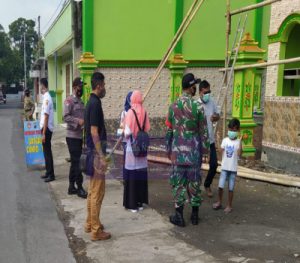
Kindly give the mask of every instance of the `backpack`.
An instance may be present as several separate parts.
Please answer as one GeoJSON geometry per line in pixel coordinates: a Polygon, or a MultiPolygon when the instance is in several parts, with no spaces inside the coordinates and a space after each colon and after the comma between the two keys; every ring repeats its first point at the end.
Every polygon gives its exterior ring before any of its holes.
{"type": "Polygon", "coordinates": [[[145,157],[147,156],[148,148],[150,144],[150,139],[148,133],[144,131],[145,129],[146,120],[147,116],[145,112],[145,117],[142,129],[138,120],[137,115],[134,109],[132,109],[133,113],[134,113],[139,130],[137,134],[137,136],[135,140],[133,142],[133,138],[131,134],[131,144],[133,155],[136,157],[145,157]]]}

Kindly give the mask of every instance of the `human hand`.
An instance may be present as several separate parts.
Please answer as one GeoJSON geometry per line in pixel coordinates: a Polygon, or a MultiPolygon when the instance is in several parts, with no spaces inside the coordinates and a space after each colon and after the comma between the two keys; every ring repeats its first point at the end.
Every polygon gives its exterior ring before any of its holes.
{"type": "Polygon", "coordinates": [[[124,129],[119,128],[117,131],[117,136],[122,136],[123,138],[124,134],[124,129]]]}
{"type": "Polygon", "coordinates": [[[103,173],[105,174],[107,170],[108,166],[109,160],[102,155],[100,157],[100,167],[99,167],[102,172],[103,173]]]}
{"type": "Polygon", "coordinates": [[[42,134],[42,143],[44,144],[46,142],[46,138],[45,134],[42,134]]]}
{"type": "Polygon", "coordinates": [[[219,115],[215,114],[213,114],[210,118],[211,121],[214,122],[218,121],[219,119],[219,115]]]}
{"type": "Polygon", "coordinates": [[[167,154],[168,159],[170,160],[172,164],[175,164],[176,162],[176,155],[171,153],[171,152],[167,154]]]}
{"type": "Polygon", "coordinates": [[[83,126],[84,124],[84,120],[83,119],[79,119],[78,122],[80,126],[83,126]]]}

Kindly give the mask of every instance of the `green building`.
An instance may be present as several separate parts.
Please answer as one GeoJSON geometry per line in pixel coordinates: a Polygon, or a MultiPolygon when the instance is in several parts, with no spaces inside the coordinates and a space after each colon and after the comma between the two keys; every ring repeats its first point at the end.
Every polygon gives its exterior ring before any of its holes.
{"type": "MultiPolygon", "coordinates": [[[[183,19],[193,2],[192,0],[84,0],[80,2],[68,1],[53,24],[45,35],[45,47],[48,60],[49,82],[52,93],[56,100],[56,121],[61,123],[61,112],[63,99],[71,92],[71,79],[79,74],[76,70],[76,63],[79,59],[81,49],[80,45],[76,45],[76,39],[82,38],[82,55],[81,62],[77,65],[80,69],[80,73],[87,83],[86,95],[89,91],[90,74],[95,70],[101,71],[106,77],[107,96],[103,103],[106,119],[111,120],[118,120],[122,109],[124,99],[129,90],[139,89],[144,92],[150,79],[172,40],[183,19]]],[[[180,93],[180,83],[181,75],[185,72],[192,72],[197,76],[210,82],[214,93],[218,93],[222,78],[222,74],[218,70],[224,66],[226,20],[225,15],[226,1],[210,0],[204,2],[198,13],[180,42],[179,42],[146,101],[145,105],[153,122],[164,118],[170,101],[180,93]]],[[[262,48],[267,49],[270,8],[266,7],[249,12],[246,31],[252,35],[262,48]]],[[[232,9],[260,2],[260,0],[232,0],[232,9]]],[[[234,17],[232,23],[232,29],[231,39],[233,39],[239,17],[234,17]]]]}
{"type": "MultiPolygon", "coordinates": [[[[81,75],[86,83],[84,99],[87,100],[90,89],[90,76],[95,71],[101,71],[106,77],[107,96],[103,101],[104,112],[108,124],[113,132],[118,124],[125,97],[129,90],[139,89],[145,91],[149,82],[172,39],[194,0],[83,0],[79,2],[72,0],[66,2],[60,13],[45,35],[45,51],[48,62],[48,70],[50,89],[56,104],[56,122],[62,122],[62,104],[64,99],[71,91],[72,78],[81,75]]],[[[243,142],[246,149],[245,154],[251,156],[256,151],[253,146],[254,134],[259,132],[263,139],[255,143],[262,146],[263,158],[274,166],[297,173],[299,173],[300,134],[299,117],[300,63],[277,65],[263,69],[236,70],[233,82],[233,89],[228,97],[228,109],[232,115],[242,120],[242,133],[246,136],[243,142]],[[257,119],[254,120],[253,111],[265,114],[261,119],[264,129],[257,127],[257,119]]],[[[206,0],[188,29],[174,51],[146,100],[145,105],[149,113],[154,131],[161,131],[166,113],[171,100],[180,94],[182,73],[192,72],[198,77],[208,80],[211,84],[214,96],[218,94],[223,74],[219,70],[224,66],[226,21],[225,15],[226,7],[226,0],[206,0]]],[[[299,57],[300,21],[300,4],[293,0],[282,0],[271,5],[248,12],[248,20],[243,41],[239,52],[237,65],[245,65],[264,60],[271,62],[280,59],[299,57]]],[[[263,0],[231,0],[231,10],[261,2],[263,0]]],[[[239,17],[237,14],[232,21],[231,44],[234,37],[239,17]]]]}
{"type": "Polygon", "coordinates": [[[72,93],[72,81],[75,76],[80,76],[76,66],[76,61],[79,60],[81,53],[81,39],[74,37],[81,33],[77,31],[79,26],[78,22],[77,15],[81,8],[72,1],[66,1],[60,13],[45,34],[45,56],[48,62],[48,80],[50,92],[54,102],[55,114],[55,123],[62,123],[62,118],[63,102],[66,97],[72,93]]]}

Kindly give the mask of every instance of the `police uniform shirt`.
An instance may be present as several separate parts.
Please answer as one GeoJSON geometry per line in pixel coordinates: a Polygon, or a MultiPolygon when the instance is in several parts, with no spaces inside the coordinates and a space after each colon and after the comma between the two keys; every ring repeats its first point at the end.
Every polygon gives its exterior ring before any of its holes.
{"type": "Polygon", "coordinates": [[[44,126],[45,116],[46,113],[49,116],[48,121],[48,127],[51,132],[53,132],[54,126],[54,117],[53,104],[52,99],[48,91],[43,95],[43,99],[41,113],[40,126],[41,130],[44,126]]]}
{"type": "Polygon", "coordinates": [[[79,120],[85,119],[84,118],[84,104],[81,99],[76,97],[75,95],[71,95],[65,100],[64,105],[64,120],[67,124],[67,137],[70,138],[82,139],[82,128],[79,124],[79,120]]]}

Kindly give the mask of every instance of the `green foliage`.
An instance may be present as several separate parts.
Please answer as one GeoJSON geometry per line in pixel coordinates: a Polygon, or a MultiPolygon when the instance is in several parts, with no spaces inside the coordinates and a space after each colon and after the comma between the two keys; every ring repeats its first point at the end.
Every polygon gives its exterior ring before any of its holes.
{"type": "Polygon", "coordinates": [[[7,70],[7,65],[9,61],[12,51],[10,46],[10,42],[8,37],[3,28],[1,24],[0,26],[0,81],[6,81],[6,77],[8,69],[7,70]]]}
{"type": "Polygon", "coordinates": [[[23,18],[18,18],[18,19],[9,25],[9,37],[11,38],[12,42],[12,43],[18,50],[23,51],[24,45],[24,33],[26,37],[26,48],[29,50],[33,50],[37,45],[38,41],[38,37],[37,33],[34,28],[35,28],[35,22],[32,20],[27,20],[23,18]]]}
{"type": "MultiPolygon", "coordinates": [[[[9,33],[7,34],[1,24],[0,26],[0,81],[5,82],[8,84],[14,83],[18,83],[23,80],[24,76],[24,33],[26,41],[25,43],[26,49],[26,65],[27,77],[32,64],[35,58],[34,55],[38,46],[38,36],[35,30],[35,22],[32,20],[27,20],[23,18],[19,18],[9,25],[9,33]]],[[[26,83],[30,83],[30,79],[28,78],[26,83]]]]}

